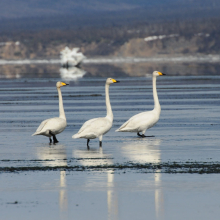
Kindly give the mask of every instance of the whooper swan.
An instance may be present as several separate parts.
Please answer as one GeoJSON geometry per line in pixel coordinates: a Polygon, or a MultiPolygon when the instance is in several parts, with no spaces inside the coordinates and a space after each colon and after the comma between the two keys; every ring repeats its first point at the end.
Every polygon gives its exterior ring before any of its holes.
{"type": "Polygon", "coordinates": [[[152,127],[158,122],[160,115],[161,109],[157,93],[156,86],[156,77],[158,76],[167,75],[157,71],[154,71],[152,75],[153,88],[154,108],[152,111],[143,112],[133,116],[127,121],[118,129],[115,131],[122,132],[137,132],[137,135],[141,137],[148,137],[144,135],[147,129],[151,128],[152,127]],[[142,134],[138,133],[141,132],[142,132],[142,134]]]}
{"type": "Polygon", "coordinates": [[[63,82],[57,82],[56,85],[58,91],[59,101],[59,117],[52,118],[42,121],[40,125],[36,131],[32,136],[37,135],[43,135],[49,137],[50,143],[50,144],[52,143],[51,136],[53,137],[53,144],[58,143],[58,141],[56,137],[56,135],[60,133],[65,129],[67,125],[66,118],[63,106],[62,96],[60,87],[69,85],[63,82]]]}
{"type": "Polygon", "coordinates": [[[106,81],[105,87],[106,101],[107,114],[106,117],[98,118],[96,118],[86,121],[80,129],[77,134],[73,135],[72,138],[83,138],[87,139],[87,146],[89,150],[89,143],[90,139],[94,139],[98,137],[99,139],[99,146],[102,147],[102,138],[104,134],[105,134],[111,129],[113,121],[113,115],[110,102],[109,95],[109,85],[113,83],[118,83],[119,81],[114,80],[116,79],[108,78],[106,81]]]}

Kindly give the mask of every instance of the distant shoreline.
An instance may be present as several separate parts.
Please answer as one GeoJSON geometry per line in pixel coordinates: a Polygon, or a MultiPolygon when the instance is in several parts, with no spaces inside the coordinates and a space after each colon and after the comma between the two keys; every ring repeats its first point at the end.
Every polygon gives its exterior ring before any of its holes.
{"type": "MultiPolygon", "coordinates": [[[[208,55],[198,55],[184,56],[180,56],[152,57],[104,57],[88,58],[86,59],[81,63],[86,64],[99,64],[130,63],[141,63],[145,62],[162,63],[168,63],[172,62],[177,63],[175,62],[182,63],[190,63],[194,62],[199,63],[215,63],[220,62],[220,55],[214,55],[210,54],[208,55]]],[[[58,59],[34,59],[12,60],[0,59],[0,65],[20,65],[41,64],[60,64],[60,60],[58,59]]]]}

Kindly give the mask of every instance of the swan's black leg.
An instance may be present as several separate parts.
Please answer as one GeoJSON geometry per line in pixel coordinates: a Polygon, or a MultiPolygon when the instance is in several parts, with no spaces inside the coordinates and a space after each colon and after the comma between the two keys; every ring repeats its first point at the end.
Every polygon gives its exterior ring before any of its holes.
{"type": "Polygon", "coordinates": [[[54,144],[59,142],[56,137],[54,134],[53,139],[54,144]]]}
{"type": "Polygon", "coordinates": [[[52,142],[52,140],[49,136],[50,143],[49,144],[53,143],[52,142]]]}
{"type": "Polygon", "coordinates": [[[49,134],[52,135],[53,139],[53,142],[54,144],[59,142],[54,134],[50,131],[49,130],[49,134]]]}
{"type": "Polygon", "coordinates": [[[137,135],[141,137],[142,137],[141,133],[140,135],[138,131],[137,135]]]}
{"type": "Polygon", "coordinates": [[[99,146],[102,147],[102,141],[99,141],[99,146]]]}
{"type": "Polygon", "coordinates": [[[89,151],[89,145],[90,139],[87,139],[87,148],[89,151]]]}

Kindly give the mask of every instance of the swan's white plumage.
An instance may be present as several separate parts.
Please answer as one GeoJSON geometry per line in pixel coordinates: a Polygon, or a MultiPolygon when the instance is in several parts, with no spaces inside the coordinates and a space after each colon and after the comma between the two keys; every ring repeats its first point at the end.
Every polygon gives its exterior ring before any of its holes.
{"type": "Polygon", "coordinates": [[[62,96],[61,92],[60,87],[67,85],[69,85],[68,84],[61,82],[57,82],[56,86],[57,86],[58,93],[59,99],[59,108],[60,116],[58,117],[47,119],[41,122],[41,123],[34,134],[32,134],[32,136],[37,135],[42,135],[46,136],[50,138],[52,136],[49,132],[51,131],[54,135],[56,135],[60,133],[66,128],[67,124],[64,110],[63,105],[62,96]]]}
{"type": "Polygon", "coordinates": [[[42,130],[46,124],[50,119],[47,119],[41,122],[41,123],[34,134],[31,135],[33,136],[39,134],[42,130]]]}
{"type": "Polygon", "coordinates": [[[54,135],[56,135],[60,133],[65,129],[67,125],[66,120],[58,117],[55,118],[53,118],[45,120],[41,123],[37,130],[32,136],[37,135],[43,135],[48,137],[52,137],[51,136],[49,133],[50,130],[54,135]]]}
{"type": "Polygon", "coordinates": [[[154,109],[151,111],[149,111],[143,112],[133,116],[127,121],[118,129],[115,131],[122,132],[142,132],[143,135],[146,131],[146,130],[152,127],[158,122],[160,115],[161,109],[158,98],[156,88],[156,77],[162,75],[166,75],[157,71],[154,71],[152,75],[153,77],[153,89],[154,105],[154,109]]]}
{"type": "Polygon", "coordinates": [[[107,113],[106,117],[97,118],[91,119],[85,122],[80,129],[77,134],[73,135],[72,138],[79,138],[92,139],[99,138],[100,141],[102,141],[102,136],[108,132],[111,129],[113,121],[113,115],[110,103],[109,94],[109,86],[110,84],[118,82],[114,79],[108,78],[106,81],[105,89],[106,95],[106,101],[107,113]]]}
{"type": "Polygon", "coordinates": [[[118,129],[115,131],[126,132],[140,132],[145,133],[146,130],[152,127],[158,122],[159,118],[159,117],[158,113],[153,110],[148,112],[143,112],[133,116],[118,129]]]}
{"type": "Polygon", "coordinates": [[[101,136],[105,134],[111,129],[112,125],[112,120],[111,120],[107,118],[103,117],[104,118],[98,118],[92,119],[84,123],[83,125],[77,134],[73,135],[73,138],[79,138],[94,139],[101,136]]]}

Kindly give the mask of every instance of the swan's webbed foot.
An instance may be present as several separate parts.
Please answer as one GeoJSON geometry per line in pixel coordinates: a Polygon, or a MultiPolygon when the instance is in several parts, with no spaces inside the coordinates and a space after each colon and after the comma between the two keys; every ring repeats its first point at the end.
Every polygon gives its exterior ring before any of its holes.
{"type": "Polygon", "coordinates": [[[102,141],[99,141],[99,147],[102,147],[102,141]]]}
{"type": "Polygon", "coordinates": [[[55,144],[60,142],[56,139],[56,135],[53,139],[53,143],[55,144]]]}
{"type": "Polygon", "coordinates": [[[89,145],[90,139],[87,139],[87,148],[89,151],[89,145]]]}
{"type": "Polygon", "coordinates": [[[137,135],[143,138],[146,137],[156,137],[154,136],[147,136],[143,134],[140,134],[138,131],[137,135]]]}
{"type": "Polygon", "coordinates": [[[143,138],[144,137],[146,136],[144,134],[140,134],[138,131],[137,135],[143,138]]]}

